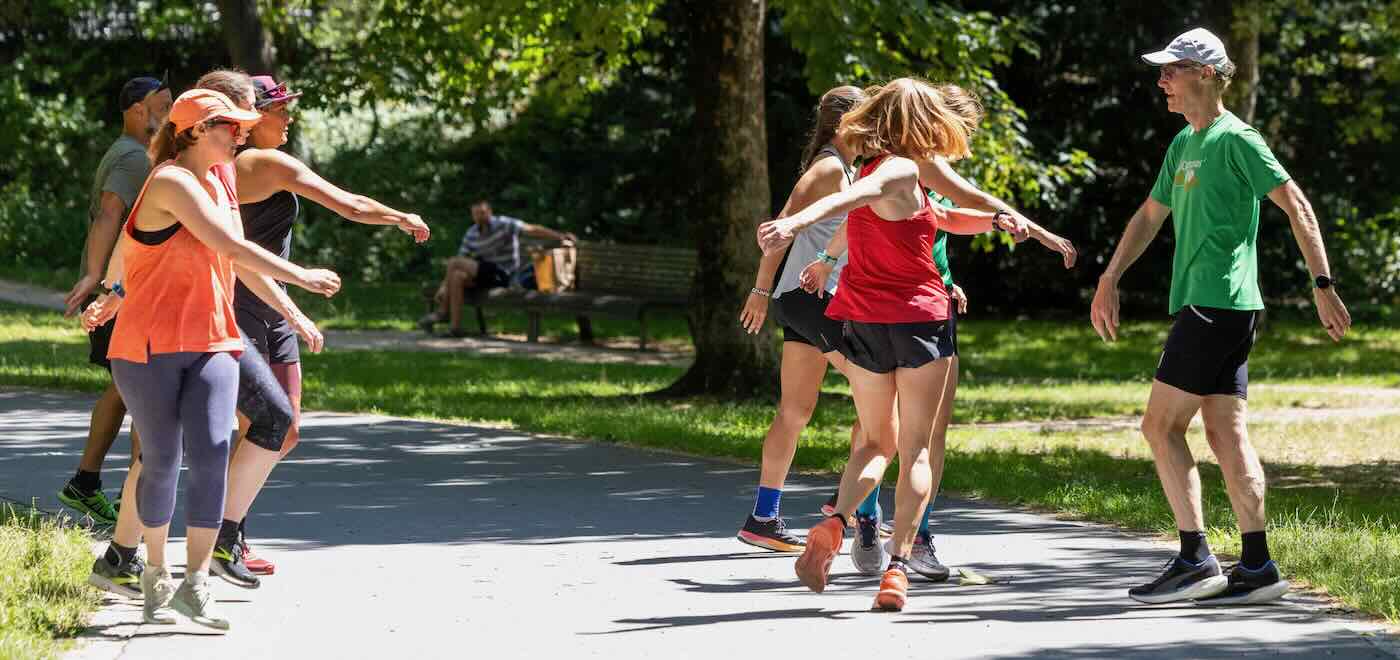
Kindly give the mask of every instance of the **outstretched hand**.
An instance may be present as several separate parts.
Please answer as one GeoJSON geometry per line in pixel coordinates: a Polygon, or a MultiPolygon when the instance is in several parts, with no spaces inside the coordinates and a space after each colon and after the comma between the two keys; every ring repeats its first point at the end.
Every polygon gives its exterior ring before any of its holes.
{"type": "Polygon", "coordinates": [[[1314,298],[1320,320],[1323,327],[1334,342],[1340,341],[1352,325],[1352,321],[1349,312],[1333,286],[1326,289],[1314,289],[1314,298]]]}
{"type": "Polygon", "coordinates": [[[298,284],[303,288],[313,293],[319,294],[329,298],[339,291],[341,284],[341,280],[335,272],[325,269],[307,269],[304,281],[298,284]]]}
{"type": "Polygon", "coordinates": [[[761,223],[758,228],[757,236],[759,246],[765,254],[770,254],[778,251],[788,246],[795,239],[794,223],[785,218],[761,223]]]}
{"type": "Polygon", "coordinates": [[[800,273],[799,282],[804,291],[822,298],[826,294],[825,286],[835,265],[819,259],[808,264],[800,273]]]}
{"type": "Polygon", "coordinates": [[[308,346],[311,353],[320,353],[324,347],[324,337],[315,324],[299,310],[293,310],[287,320],[294,330],[308,346]]]}
{"type": "Polygon", "coordinates": [[[425,243],[430,237],[431,230],[418,214],[407,214],[398,226],[400,230],[408,234],[413,237],[416,243],[425,243]]]}
{"type": "Polygon", "coordinates": [[[1064,267],[1068,269],[1072,268],[1075,264],[1077,260],[1077,250],[1069,240],[1049,232],[1045,232],[1045,235],[1039,240],[1046,248],[1061,254],[1064,262],[1064,267]]]}
{"type": "Polygon", "coordinates": [[[109,322],[116,315],[122,304],[122,298],[114,294],[105,294],[100,296],[84,310],[80,320],[85,331],[90,333],[109,322]]]}

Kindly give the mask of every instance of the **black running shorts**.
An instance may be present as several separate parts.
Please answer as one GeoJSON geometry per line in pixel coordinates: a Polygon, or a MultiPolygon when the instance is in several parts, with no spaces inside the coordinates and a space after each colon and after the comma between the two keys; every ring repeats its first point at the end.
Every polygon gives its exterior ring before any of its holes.
{"type": "Polygon", "coordinates": [[[116,319],[114,317],[105,324],[96,328],[88,334],[90,345],[90,351],[89,360],[91,364],[102,367],[110,373],[111,369],[111,363],[107,357],[116,319]]]}
{"type": "Polygon", "coordinates": [[[257,350],[269,364],[290,364],[299,362],[299,349],[297,335],[288,322],[280,316],[267,321],[263,315],[247,308],[237,307],[235,311],[237,325],[249,348],[257,350]]]}
{"type": "Polygon", "coordinates": [[[1157,380],[1197,396],[1226,395],[1247,399],[1248,372],[1247,361],[1254,342],[1259,311],[1233,310],[1187,305],[1178,312],[1165,344],[1155,376],[1157,380]]]}
{"type": "Polygon", "coordinates": [[[843,340],[840,349],[850,362],[873,373],[889,373],[898,368],[917,368],[935,360],[954,356],[953,330],[956,322],[945,321],[883,324],[848,321],[844,324],[843,340]]]}
{"type": "Polygon", "coordinates": [[[832,298],[831,294],[825,293],[820,297],[799,288],[783,293],[774,300],[783,329],[784,341],[796,341],[814,346],[823,353],[838,351],[842,336],[842,322],[826,317],[825,312],[832,298]]]}

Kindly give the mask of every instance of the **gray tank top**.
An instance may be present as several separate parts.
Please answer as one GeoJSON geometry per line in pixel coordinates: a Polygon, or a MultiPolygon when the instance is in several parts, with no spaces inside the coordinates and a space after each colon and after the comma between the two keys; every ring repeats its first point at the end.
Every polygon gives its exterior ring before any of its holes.
{"type": "MultiPolygon", "coordinates": [[[[815,259],[818,252],[824,250],[845,218],[844,215],[815,222],[796,236],[789,252],[786,263],[772,297],[776,298],[787,292],[800,288],[800,275],[803,269],[815,259]]],[[[834,146],[828,144],[819,151],[813,162],[828,155],[837,158],[842,165],[848,184],[853,182],[853,173],[849,165],[843,161],[834,146]]],[[[847,257],[843,254],[833,269],[825,287],[828,293],[835,293],[841,271],[847,263],[847,257]]]]}

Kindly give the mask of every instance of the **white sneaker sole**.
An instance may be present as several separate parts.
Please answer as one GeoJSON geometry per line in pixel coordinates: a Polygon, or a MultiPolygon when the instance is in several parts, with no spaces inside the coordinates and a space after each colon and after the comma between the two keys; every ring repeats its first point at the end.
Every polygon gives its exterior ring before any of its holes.
{"type": "Polygon", "coordinates": [[[250,584],[239,581],[219,565],[217,559],[210,562],[210,573],[222,579],[226,582],[235,586],[245,589],[253,590],[260,588],[260,581],[250,584]]]}
{"type": "Polygon", "coordinates": [[[1197,601],[1197,605],[1210,607],[1217,606],[1249,605],[1271,603],[1281,600],[1291,587],[1285,579],[1278,582],[1259,588],[1241,596],[1235,597],[1217,597],[1197,601]]]}
{"type": "Polygon", "coordinates": [[[227,632],[230,628],[230,624],[227,620],[212,618],[197,614],[190,608],[184,605],[182,601],[176,600],[172,600],[171,605],[172,609],[184,616],[191,621],[199,625],[221,632],[227,632]]]}
{"type": "Polygon", "coordinates": [[[1202,599],[1219,594],[1228,587],[1228,576],[1218,575],[1200,581],[1185,589],[1167,594],[1157,595],[1137,595],[1129,594],[1132,599],[1147,604],[1157,604],[1202,599]]]}

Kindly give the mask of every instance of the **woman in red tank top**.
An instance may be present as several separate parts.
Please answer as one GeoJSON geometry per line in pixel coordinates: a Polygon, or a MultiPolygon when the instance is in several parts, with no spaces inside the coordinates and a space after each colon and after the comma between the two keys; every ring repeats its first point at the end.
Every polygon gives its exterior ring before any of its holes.
{"type": "Polygon", "coordinates": [[[904,78],[868,91],[869,99],[844,116],[835,138],[866,159],[860,178],[846,190],[824,197],[795,215],[760,225],[758,240],[767,253],[782,248],[803,228],[823,218],[847,213],[848,262],[827,316],[844,321],[843,352],[860,423],[867,430],[843,473],[835,514],[810,530],[806,550],[795,566],[800,580],[815,591],[823,591],[829,568],[841,545],[847,519],[880,480],[892,455],[900,455],[891,566],[884,574],[874,606],[881,610],[902,610],[907,598],[907,565],[921,513],[933,491],[931,461],[942,462],[941,450],[935,456],[928,441],[950,377],[951,338],[948,327],[948,296],[931,255],[936,230],[962,234],[988,232],[995,224],[1024,233],[1022,222],[1007,214],[930,206],[920,184],[918,161],[966,157],[976,121],[952,110],[936,87],[918,79],[904,78]]]}

